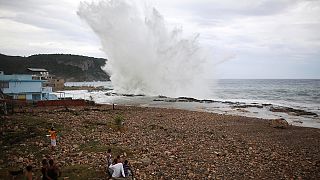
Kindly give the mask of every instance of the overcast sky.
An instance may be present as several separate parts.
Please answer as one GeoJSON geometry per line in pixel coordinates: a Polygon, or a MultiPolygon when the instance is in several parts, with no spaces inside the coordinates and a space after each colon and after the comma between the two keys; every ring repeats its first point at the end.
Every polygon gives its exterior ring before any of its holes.
{"type": "MultiPolygon", "coordinates": [[[[192,34],[200,33],[200,43],[211,51],[214,56],[220,62],[217,66],[215,72],[218,78],[320,78],[320,0],[187,0],[154,0],[153,3],[168,23],[183,27],[184,32],[192,34]]],[[[9,55],[21,55],[25,56],[42,53],[63,53],[85,55],[96,57],[107,57],[102,51],[99,39],[86,24],[77,15],[77,9],[80,1],[72,0],[0,0],[0,52],[9,55]]]]}

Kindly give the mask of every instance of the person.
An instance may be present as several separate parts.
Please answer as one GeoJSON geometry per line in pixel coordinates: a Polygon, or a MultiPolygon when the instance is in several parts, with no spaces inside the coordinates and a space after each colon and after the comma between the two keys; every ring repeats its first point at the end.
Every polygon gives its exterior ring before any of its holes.
{"type": "Polygon", "coordinates": [[[112,175],[110,175],[114,178],[125,177],[123,166],[123,164],[122,163],[117,161],[117,159],[114,159],[113,165],[112,163],[109,167],[109,169],[113,170],[112,171],[112,175]]]}
{"type": "Polygon", "coordinates": [[[133,172],[130,165],[129,164],[128,160],[125,160],[123,166],[125,177],[132,176],[133,176],[133,172]]]}
{"type": "Polygon", "coordinates": [[[109,149],[108,148],[106,157],[107,165],[107,173],[111,178],[112,173],[113,173],[111,169],[109,167],[112,163],[112,158],[111,149],[109,149]]]}
{"type": "Polygon", "coordinates": [[[117,162],[119,163],[123,163],[123,156],[122,155],[118,155],[117,158],[117,162]]]}
{"type": "Polygon", "coordinates": [[[107,162],[108,168],[112,163],[112,158],[111,149],[108,149],[107,151],[106,160],[107,158],[107,162]]]}
{"type": "Polygon", "coordinates": [[[50,179],[47,173],[48,173],[48,163],[47,159],[43,159],[42,162],[42,166],[41,170],[42,176],[42,180],[49,180],[50,179]]]}
{"type": "Polygon", "coordinates": [[[59,169],[54,163],[53,159],[50,159],[49,162],[49,167],[47,173],[48,177],[53,180],[57,180],[60,175],[60,173],[59,169]]]}
{"type": "Polygon", "coordinates": [[[51,146],[53,150],[54,150],[56,146],[57,132],[53,127],[49,130],[51,142],[51,146]]]}
{"type": "Polygon", "coordinates": [[[32,180],[32,174],[33,176],[32,171],[32,167],[33,166],[29,165],[26,167],[26,171],[25,176],[26,180],[32,180]]]}

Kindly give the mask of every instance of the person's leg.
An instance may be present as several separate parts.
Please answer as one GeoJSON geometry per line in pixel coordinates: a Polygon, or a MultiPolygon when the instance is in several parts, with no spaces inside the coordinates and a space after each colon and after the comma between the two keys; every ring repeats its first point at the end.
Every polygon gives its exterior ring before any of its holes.
{"type": "Polygon", "coordinates": [[[112,178],[113,170],[109,168],[108,169],[108,174],[109,178],[112,178]]]}
{"type": "Polygon", "coordinates": [[[51,142],[52,150],[55,150],[56,144],[56,140],[55,139],[51,139],[51,142]]]}

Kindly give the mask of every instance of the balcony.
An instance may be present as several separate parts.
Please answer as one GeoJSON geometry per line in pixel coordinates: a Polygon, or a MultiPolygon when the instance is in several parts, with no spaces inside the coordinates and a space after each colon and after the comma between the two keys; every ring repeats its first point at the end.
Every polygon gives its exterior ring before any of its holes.
{"type": "Polygon", "coordinates": [[[52,87],[42,87],[42,93],[52,93],[52,87]]]}

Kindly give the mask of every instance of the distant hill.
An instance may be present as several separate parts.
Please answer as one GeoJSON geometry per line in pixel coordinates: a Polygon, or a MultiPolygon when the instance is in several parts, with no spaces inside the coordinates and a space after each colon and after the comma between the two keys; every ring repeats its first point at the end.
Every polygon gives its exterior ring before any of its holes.
{"type": "Polygon", "coordinates": [[[43,68],[49,71],[49,73],[56,76],[56,77],[65,79],[65,81],[96,81],[109,80],[109,75],[100,68],[105,65],[107,59],[89,57],[85,56],[65,54],[46,54],[32,55],[28,57],[15,56],[11,56],[0,54],[0,70],[4,71],[5,74],[20,74],[27,73],[27,68],[43,68]]]}

